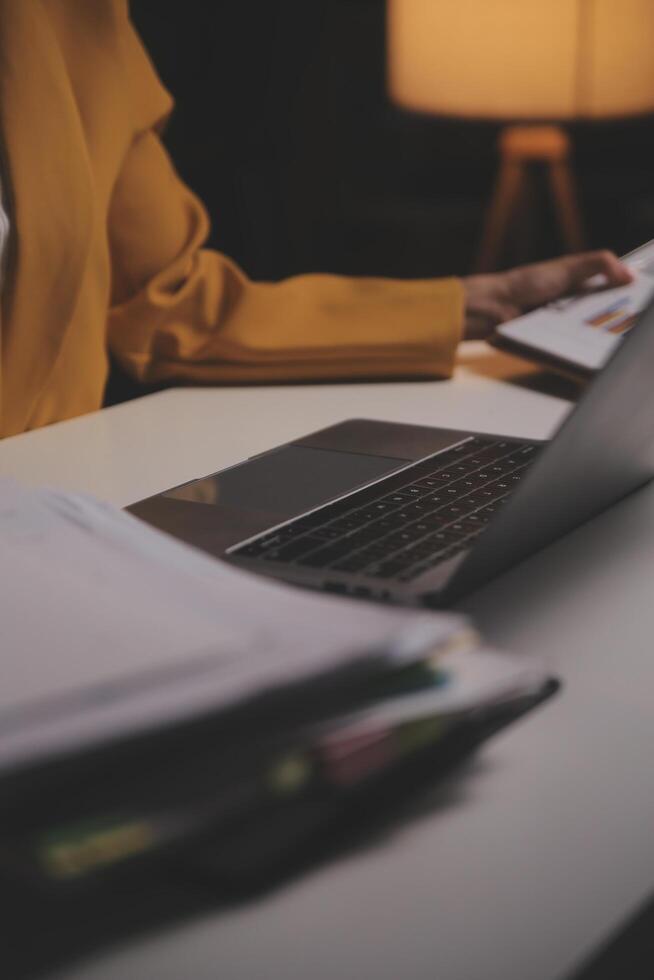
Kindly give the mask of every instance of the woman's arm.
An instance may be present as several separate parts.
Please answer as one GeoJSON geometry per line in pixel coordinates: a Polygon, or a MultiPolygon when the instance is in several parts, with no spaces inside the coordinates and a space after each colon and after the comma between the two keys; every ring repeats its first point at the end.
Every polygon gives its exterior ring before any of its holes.
{"type": "Polygon", "coordinates": [[[254,283],[225,255],[202,248],[208,232],[208,219],[200,202],[178,178],[157,133],[172,104],[125,15],[123,39],[129,87],[135,112],[133,141],[129,147],[112,198],[107,224],[112,258],[113,294],[108,326],[110,348],[123,367],[139,380],[183,379],[196,382],[286,380],[361,377],[448,376],[463,323],[464,290],[460,279],[409,281],[317,275],[298,276],[279,283],[254,283]]]}
{"type": "Polygon", "coordinates": [[[108,328],[110,350],[128,373],[145,382],[175,379],[199,382],[411,377],[447,377],[451,372],[458,340],[485,337],[497,323],[577,289],[588,277],[602,272],[610,285],[629,281],[630,274],[611,253],[601,252],[564,258],[492,275],[411,281],[319,275],[298,276],[278,283],[253,283],[234,262],[220,253],[202,248],[210,228],[204,207],[177,176],[158,135],[172,105],[128,19],[125,0],[116,0],[122,34],[128,103],[133,113],[133,134],[112,197],[108,220],[113,289],[108,328]]]}

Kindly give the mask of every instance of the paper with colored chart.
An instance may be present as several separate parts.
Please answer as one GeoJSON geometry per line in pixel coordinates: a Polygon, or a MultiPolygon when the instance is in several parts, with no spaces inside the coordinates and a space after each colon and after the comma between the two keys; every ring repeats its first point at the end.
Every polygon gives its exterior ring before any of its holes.
{"type": "Polygon", "coordinates": [[[627,255],[623,260],[632,270],[635,279],[629,285],[610,289],[599,289],[559,301],[501,325],[496,332],[500,339],[519,346],[524,351],[548,356],[585,371],[595,371],[600,369],[635,322],[639,314],[654,295],[654,240],[627,255]]]}

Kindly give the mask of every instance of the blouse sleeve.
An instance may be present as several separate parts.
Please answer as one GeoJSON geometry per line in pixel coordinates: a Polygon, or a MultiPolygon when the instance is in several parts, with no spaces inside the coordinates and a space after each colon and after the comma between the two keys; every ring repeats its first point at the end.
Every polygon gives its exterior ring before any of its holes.
{"type": "Polygon", "coordinates": [[[378,278],[353,278],[322,274],[296,276],[277,283],[253,282],[225,255],[203,248],[210,225],[202,204],[177,176],[158,135],[172,105],[125,13],[122,37],[133,134],[113,192],[108,221],[113,287],[108,326],[109,347],[122,366],[137,379],[147,382],[174,379],[200,383],[352,378],[443,377],[450,375],[463,321],[463,288],[457,278],[403,281],[378,278]]]}

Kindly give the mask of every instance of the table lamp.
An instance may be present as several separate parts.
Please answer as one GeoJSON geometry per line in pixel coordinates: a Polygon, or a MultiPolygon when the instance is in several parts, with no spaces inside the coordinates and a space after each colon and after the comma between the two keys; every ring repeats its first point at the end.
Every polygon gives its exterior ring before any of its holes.
{"type": "Polygon", "coordinates": [[[654,0],[406,0],[387,0],[388,36],[388,86],[391,99],[402,108],[433,114],[505,122],[499,141],[501,162],[493,197],[487,213],[477,263],[479,271],[496,268],[504,242],[527,205],[527,189],[536,164],[544,166],[564,245],[570,252],[584,247],[582,222],[570,166],[570,141],[563,122],[622,118],[654,110],[654,0]]]}

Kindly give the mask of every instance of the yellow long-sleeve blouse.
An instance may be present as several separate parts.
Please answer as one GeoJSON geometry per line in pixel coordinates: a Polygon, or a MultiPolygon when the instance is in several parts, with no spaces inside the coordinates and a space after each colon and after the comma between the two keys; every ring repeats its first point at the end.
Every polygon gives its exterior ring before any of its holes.
{"type": "Polygon", "coordinates": [[[2,294],[0,377],[0,434],[7,435],[100,408],[107,378],[109,350],[130,374],[145,382],[167,379],[204,383],[408,376],[448,376],[462,324],[462,287],[457,279],[404,282],[310,274],[275,283],[252,282],[227,256],[202,248],[209,226],[203,206],[177,176],[157,134],[173,106],[130,23],[126,0],[0,0],[0,115],[4,195],[9,191],[13,234],[2,294]]]}

